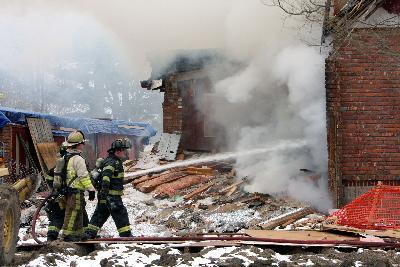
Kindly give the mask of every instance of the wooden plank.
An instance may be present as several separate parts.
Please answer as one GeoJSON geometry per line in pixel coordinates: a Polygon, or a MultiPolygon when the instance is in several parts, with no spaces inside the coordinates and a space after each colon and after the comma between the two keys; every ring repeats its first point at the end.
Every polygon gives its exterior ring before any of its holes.
{"type": "Polygon", "coordinates": [[[268,230],[273,229],[276,227],[280,226],[290,220],[295,219],[300,219],[308,215],[309,214],[313,213],[313,210],[309,207],[303,207],[305,208],[300,208],[296,210],[271,219],[265,222],[264,222],[260,225],[262,229],[268,230]]]}
{"type": "Polygon", "coordinates": [[[322,225],[322,229],[327,231],[332,230],[330,231],[335,231],[351,233],[362,234],[366,234],[379,237],[385,237],[396,238],[400,239],[400,230],[365,230],[347,226],[343,226],[334,224],[329,224],[323,223],[322,225]]]}
{"type": "Polygon", "coordinates": [[[213,176],[195,175],[189,175],[172,182],[163,184],[159,186],[154,190],[155,196],[166,196],[171,197],[175,195],[179,191],[183,189],[188,188],[196,184],[201,184],[199,183],[207,182],[212,179],[216,177],[213,176]]]}
{"type": "Polygon", "coordinates": [[[169,183],[177,180],[183,177],[188,176],[186,173],[180,172],[174,172],[176,173],[172,173],[158,177],[157,179],[153,179],[146,182],[142,185],[138,185],[138,187],[137,187],[139,191],[147,193],[152,191],[157,187],[163,184],[169,183]]]}
{"type": "Polygon", "coordinates": [[[238,186],[235,186],[231,188],[225,195],[227,197],[231,196],[238,188],[238,186]]]}
{"type": "Polygon", "coordinates": [[[221,190],[221,192],[226,192],[231,190],[231,189],[239,186],[248,181],[245,179],[242,180],[237,182],[229,186],[228,186],[221,190]]]}
{"type": "Polygon", "coordinates": [[[156,178],[162,175],[167,174],[172,172],[170,171],[166,171],[162,173],[157,175],[146,175],[132,181],[132,185],[135,187],[139,184],[156,178]]]}
{"type": "Polygon", "coordinates": [[[212,168],[206,167],[200,167],[202,168],[196,167],[194,167],[190,166],[192,167],[187,167],[184,171],[189,174],[198,175],[212,175],[214,174],[214,170],[212,168]]]}
{"type": "Polygon", "coordinates": [[[186,200],[189,200],[195,196],[200,194],[207,190],[213,185],[214,185],[216,181],[212,181],[194,190],[190,193],[184,196],[185,201],[186,200]]]}
{"type": "Polygon", "coordinates": [[[48,170],[54,168],[56,163],[57,158],[59,151],[59,149],[57,143],[53,142],[47,142],[45,143],[38,143],[37,146],[39,150],[41,156],[48,170]]]}
{"type": "Polygon", "coordinates": [[[45,163],[40,154],[40,152],[37,145],[39,143],[54,142],[54,139],[52,133],[50,124],[46,119],[30,118],[26,118],[29,129],[31,136],[40,165],[41,169],[45,174],[48,170],[45,163]]]}
{"type": "Polygon", "coordinates": [[[316,240],[337,241],[356,240],[360,240],[360,237],[351,236],[340,234],[335,234],[327,232],[319,231],[304,230],[298,231],[287,231],[265,230],[244,230],[244,233],[252,237],[257,238],[285,239],[289,241],[294,240],[302,240],[309,241],[316,240]]]}

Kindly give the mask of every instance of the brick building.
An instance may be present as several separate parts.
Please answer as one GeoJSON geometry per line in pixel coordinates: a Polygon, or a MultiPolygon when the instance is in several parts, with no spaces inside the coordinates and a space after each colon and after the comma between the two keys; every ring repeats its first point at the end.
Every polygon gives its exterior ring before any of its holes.
{"type": "Polygon", "coordinates": [[[334,43],[333,51],[326,61],[327,122],[328,131],[329,175],[329,184],[336,206],[341,206],[369,189],[380,181],[389,185],[400,185],[400,27],[361,27],[351,20],[345,14],[355,14],[355,20],[372,15],[370,10],[378,10],[382,13],[393,13],[400,14],[400,1],[381,1],[381,6],[371,7],[376,1],[369,1],[372,5],[366,4],[354,12],[351,5],[343,6],[348,1],[335,1],[335,13],[344,17],[334,18],[336,23],[342,19],[349,20],[352,33],[343,37],[333,33],[334,43]],[[346,6],[348,13],[342,13],[346,6]]]}
{"type": "Polygon", "coordinates": [[[164,93],[163,112],[163,132],[170,133],[181,134],[180,150],[205,151],[211,151],[221,149],[224,147],[223,129],[211,120],[210,112],[212,112],[213,88],[210,75],[212,69],[217,67],[220,63],[222,59],[220,54],[215,50],[196,50],[194,51],[181,51],[167,67],[160,70],[156,63],[152,64],[153,71],[151,77],[147,80],[141,82],[141,86],[149,90],[159,90],[164,93]]]}

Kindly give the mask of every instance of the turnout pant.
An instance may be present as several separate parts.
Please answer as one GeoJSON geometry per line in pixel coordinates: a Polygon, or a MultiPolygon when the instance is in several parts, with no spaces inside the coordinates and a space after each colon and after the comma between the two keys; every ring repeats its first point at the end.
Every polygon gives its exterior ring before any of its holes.
{"type": "Polygon", "coordinates": [[[98,232],[110,216],[111,215],[113,219],[117,229],[120,237],[127,237],[131,236],[131,232],[128,214],[126,208],[123,203],[121,196],[109,195],[106,200],[100,200],[97,205],[95,210],[86,230],[87,235],[91,238],[95,238],[98,232]]]}
{"type": "Polygon", "coordinates": [[[83,229],[88,223],[88,217],[85,208],[86,203],[84,197],[84,191],[79,190],[75,193],[71,193],[67,195],[66,203],[65,216],[63,226],[64,239],[67,238],[77,239],[81,238],[83,233],[83,229]]]}
{"type": "Polygon", "coordinates": [[[49,222],[47,236],[48,241],[52,240],[56,240],[63,225],[64,221],[65,213],[65,209],[62,209],[57,201],[53,200],[54,201],[51,201],[46,205],[45,210],[47,214],[49,222]]]}

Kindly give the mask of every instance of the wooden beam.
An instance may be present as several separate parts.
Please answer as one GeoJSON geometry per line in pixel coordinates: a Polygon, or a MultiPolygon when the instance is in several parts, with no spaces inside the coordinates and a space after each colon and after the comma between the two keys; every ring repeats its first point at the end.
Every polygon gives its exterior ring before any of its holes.
{"type": "Polygon", "coordinates": [[[189,167],[184,170],[184,171],[189,174],[196,175],[212,175],[214,174],[214,170],[213,169],[208,167],[204,168],[193,167],[189,167]]]}
{"type": "Polygon", "coordinates": [[[182,172],[178,172],[176,173],[172,173],[159,179],[154,179],[145,183],[144,185],[138,186],[138,189],[139,191],[147,193],[152,191],[159,186],[165,184],[175,181],[186,176],[188,176],[188,174],[182,172]]]}
{"type": "Polygon", "coordinates": [[[224,195],[227,197],[231,196],[238,188],[238,185],[237,185],[233,187],[224,195]]]}
{"type": "Polygon", "coordinates": [[[135,187],[139,184],[156,178],[162,175],[170,173],[170,171],[166,171],[161,174],[155,175],[146,175],[132,181],[132,185],[135,187]]]}
{"type": "Polygon", "coordinates": [[[216,183],[214,182],[216,181],[212,181],[194,190],[190,193],[184,196],[184,200],[189,200],[195,196],[200,194],[207,190],[216,183]]]}
{"type": "Polygon", "coordinates": [[[231,190],[232,188],[237,187],[241,185],[246,182],[248,181],[245,179],[242,180],[237,182],[221,190],[221,192],[226,192],[231,190]]]}
{"type": "Polygon", "coordinates": [[[287,222],[293,220],[297,220],[302,218],[314,212],[310,207],[303,207],[305,208],[300,208],[296,210],[271,219],[265,222],[260,225],[262,229],[269,230],[271,230],[286,223],[287,222]]]}

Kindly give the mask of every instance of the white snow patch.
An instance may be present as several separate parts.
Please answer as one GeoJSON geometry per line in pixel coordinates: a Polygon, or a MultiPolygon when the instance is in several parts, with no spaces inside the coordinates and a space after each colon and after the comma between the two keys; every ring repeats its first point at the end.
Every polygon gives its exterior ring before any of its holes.
{"type": "Polygon", "coordinates": [[[226,247],[222,248],[217,248],[210,251],[203,255],[206,258],[219,258],[223,255],[227,253],[231,253],[232,251],[236,249],[236,247],[226,247]]]}
{"type": "Polygon", "coordinates": [[[211,261],[210,260],[205,258],[201,258],[197,257],[198,258],[193,258],[193,261],[191,261],[191,266],[201,266],[211,263],[211,261]]]}
{"type": "Polygon", "coordinates": [[[362,267],[363,265],[361,261],[356,261],[355,263],[355,267],[362,267]]]}
{"type": "Polygon", "coordinates": [[[176,210],[178,211],[174,211],[172,214],[174,217],[178,219],[184,212],[184,210],[176,210]]]}
{"type": "Polygon", "coordinates": [[[309,266],[313,266],[314,264],[309,258],[306,263],[297,263],[300,265],[309,266]]]}
{"type": "Polygon", "coordinates": [[[208,198],[198,200],[197,203],[199,204],[206,205],[210,205],[214,203],[214,201],[212,197],[206,197],[208,198]]]}
{"type": "MultiPolygon", "coordinates": [[[[147,255],[140,253],[135,250],[136,245],[128,245],[117,244],[111,245],[105,248],[106,250],[98,251],[90,256],[81,257],[75,256],[68,256],[61,254],[56,254],[50,253],[46,255],[42,255],[24,266],[29,267],[50,266],[46,258],[49,257],[55,257],[55,260],[57,267],[72,266],[80,267],[99,266],[102,259],[110,259],[113,265],[120,265],[124,266],[128,264],[130,266],[145,266],[156,260],[160,258],[160,255],[155,254],[147,255]]],[[[142,245],[141,248],[146,247],[146,245],[142,245]]]]}
{"type": "Polygon", "coordinates": [[[283,261],[287,262],[291,262],[290,257],[290,255],[284,255],[277,253],[276,254],[272,256],[274,258],[280,262],[283,261]]]}

